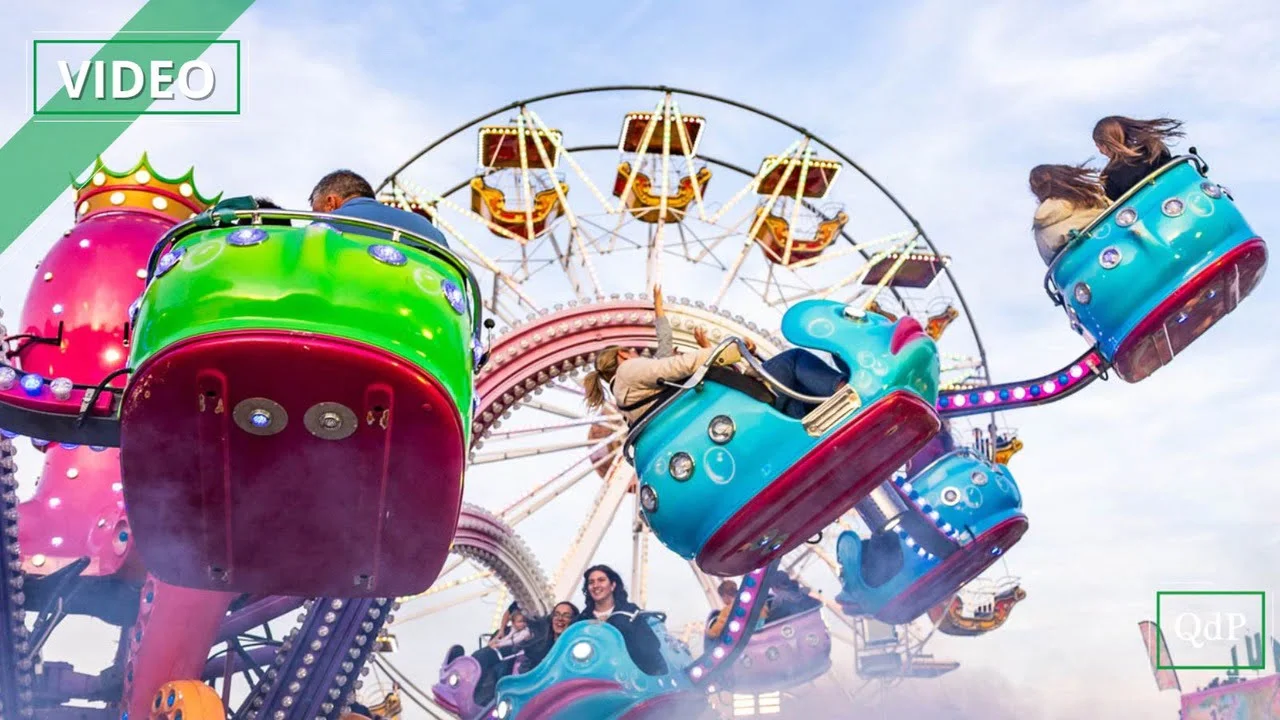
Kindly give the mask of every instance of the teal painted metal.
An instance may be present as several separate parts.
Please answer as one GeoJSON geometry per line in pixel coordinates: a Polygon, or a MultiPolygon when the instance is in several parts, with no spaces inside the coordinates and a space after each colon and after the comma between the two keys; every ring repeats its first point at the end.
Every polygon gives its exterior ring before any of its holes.
{"type": "Polygon", "coordinates": [[[806,300],[792,306],[784,316],[781,329],[787,340],[799,346],[830,352],[850,375],[850,384],[861,396],[862,408],[816,437],[807,432],[802,422],[734,390],[712,382],[682,395],[649,422],[635,442],[635,466],[641,482],[656,491],[658,509],[645,515],[656,537],[673,551],[685,558],[694,558],[709,538],[730,518],[784,472],[824,440],[855,419],[872,404],[896,390],[910,390],[931,404],[937,403],[939,362],[936,344],[926,337],[910,342],[895,355],[889,351],[896,324],[879,314],[867,313],[861,317],[849,317],[844,304],[826,300],[806,300]],[[729,417],[735,425],[734,437],[722,445],[712,440],[707,431],[712,420],[721,415],[729,417]],[[680,482],[670,474],[670,461],[678,451],[691,455],[695,467],[691,478],[680,482]]]}
{"type": "Polygon", "coordinates": [[[692,683],[682,670],[694,662],[692,655],[672,638],[659,617],[650,615],[646,619],[658,637],[668,672],[660,676],[649,675],[640,670],[631,659],[621,631],[606,622],[582,621],[574,623],[557,640],[550,653],[532,670],[524,674],[503,678],[497,685],[496,716],[505,718],[554,717],[558,720],[609,720],[621,717],[636,706],[664,695],[687,693],[696,691],[692,683]],[[536,697],[540,712],[532,714],[527,711],[536,697]]]}
{"type": "Polygon", "coordinates": [[[1049,269],[1048,278],[1062,296],[1066,311],[1076,330],[1099,349],[1107,361],[1113,361],[1117,350],[1137,325],[1186,282],[1227,253],[1257,237],[1235,202],[1200,170],[1198,157],[1180,158],[1115,203],[1108,213],[1096,220],[1061,252],[1049,269]]]}
{"type": "MultiPolygon", "coordinates": [[[[837,541],[837,556],[842,568],[841,577],[843,589],[836,600],[857,613],[875,615],[948,559],[936,554],[940,548],[961,550],[992,529],[1009,521],[1025,520],[1020,489],[1006,466],[990,462],[966,448],[954,451],[938,459],[909,479],[899,478],[895,481],[898,491],[907,501],[908,511],[893,531],[898,545],[892,549],[876,548],[882,556],[874,560],[876,564],[892,561],[888,556],[901,555],[901,568],[883,583],[869,583],[861,570],[865,549],[858,535],[847,530],[837,541]]],[[[1008,548],[998,545],[986,551],[990,556],[982,567],[988,566],[1008,548]]],[[[941,589],[937,594],[948,597],[958,586],[941,589]]],[[[971,578],[959,577],[952,582],[961,585],[971,578]]]]}

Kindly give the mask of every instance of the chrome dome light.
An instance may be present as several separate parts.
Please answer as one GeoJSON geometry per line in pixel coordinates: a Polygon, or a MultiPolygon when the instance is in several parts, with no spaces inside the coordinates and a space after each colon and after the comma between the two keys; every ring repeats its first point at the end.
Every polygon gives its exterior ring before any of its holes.
{"type": "Polygon", "coordinates": [[[1073,296],[1080,304],[1088,304],[1091,300],[1091,290],[1087,284],[1079,281],[1073,288],[1073,296]]]}
{"type": "Polygon", "coordinates": [[[1125,208],[1118,213],[1116,217],[1116,224],[1121,227],[1128,227],[1132,225],[1136,222],[1138,217],[1136,212],[1131,208],[1125,208]]]}
{"type": "Polygon", "coordinates": [[[1209,197],[1216,199],[1221,197],[1223,193],[1221,187],[1211,182],[1206,181],[1201,183],[1200,187],[1203,193],[1209,197]]]}
{"type": "Polygon", "coordinates": [[[646,513],[651,514],[655,513],[658,507],[658,497],[656,492],[649,484],[643,484],[640,489],[640,502],[643,509],[646,513]]]}
{"type": "Polygon", "coordinates": [[[1175,217],[1182,215],[1185,210],[1185,205],[1179,198],[1168,198],[1162,205],[1162,211],[1166,216],[1175,217]]]}
{"type": "Polygon", "coordinates": [[[686,481],[692,476],[695,466],[693,458],[687,453],[683,452],[677,452],[671,459],[669,463],[669,470],[673,478],[679,481],[686,481]]]}
{"type": "Polygon", "coordinates": [[[732,419],[726,415],[718,415],[711,420],[708,426],[708,435],[713,442],[723,445],[731,440],[735,433],[735,425],[732,419]]]}
{"type": "Polygon", "coordinates": [[[1099,256],[1099,264],[1105,269],[1112,269],[1119,265],[1122,258],[1122,252],[1117,248],[1112,246],[1104,249],[1099,256]]]}
{"type": "Polygon", "coordinates": [[[959,503],[961,499],[961,493],[956,487],[946,487],[941,494],[941,499],[944,504],[949,506],[953,506],[959,503]]]}

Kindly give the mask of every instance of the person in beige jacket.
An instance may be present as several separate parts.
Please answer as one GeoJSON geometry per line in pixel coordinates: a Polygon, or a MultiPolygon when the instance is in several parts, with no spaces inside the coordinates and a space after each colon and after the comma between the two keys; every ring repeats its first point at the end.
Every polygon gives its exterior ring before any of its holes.
{"type": "MultiPolygon", "coordinates": [[[[688,353],[675,353],[670,326],[664,313],[661,289],[655,288],[655,321],[659,342],[655,357],[646,357],[633,349],[614,346],[604,349],[597,354],[593,369],[584,380],[588,407],[599,409],[606,401],[604,388],[609,387],[619,411],[630,426],[650,409],[667,383],[679,383],[685,381],[710,359],[713,349],[700,327],[694,333],[701,349],[688,353]]],[[[761,363],[766,371],[784,385],[802,394],[824,398],[834,394],[846,381],[845,375],[809,352],[794,347],[761,363]]],[[[800,418],[813,407],[775,392],[774,407],[791,417],[800,418]]],[[[716,359],[716,365],[729,366],[743,360],[737,346],[729,345],[716,359]]],[[[747,339],[748,350],[754,353],[754,345],[747,339]]]]}
{"type": "Polygon", "coordinates": [[[1040,202],[1034,217],[1033,231],[1037,248],[1046,265],[1050,264],[1066,244],[1069,231],[1083,229],[1108,208],[1109,203],[1096,174],[1082,166],[1062,165],[1039,165],[1031,170],[1029,181],[1031,191],[1040,202]]]}

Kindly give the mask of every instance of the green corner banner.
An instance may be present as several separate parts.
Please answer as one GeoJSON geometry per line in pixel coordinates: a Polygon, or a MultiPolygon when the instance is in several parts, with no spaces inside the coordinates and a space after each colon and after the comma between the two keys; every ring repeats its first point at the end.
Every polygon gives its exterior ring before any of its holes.
{"type": "MultiPolygon", "coordinates": [[[[92,116],[64,116],[56,122],[32,117],[0,149],[0,168],[7,168],[0,181],[0,192],[6,200],[4,212],[0,213],[0,253],[9,247],[69,186],[69,178],[90,166],[153,102],[145,93],[132,101],[114,101],[111,122],[95,121],[92,116]]],[[[92,57],[95,61],[131,60],[143,65],[155,60],[172,60],[176,65],[199,58],[252,4],[253,0],[150,0],[92,57]],[[140,38],[150,41],[145,43],[112,44],[140,38]]],[[[40,108],[40,113],[64,111],[73,104],[64,87],[40,108]]]]}

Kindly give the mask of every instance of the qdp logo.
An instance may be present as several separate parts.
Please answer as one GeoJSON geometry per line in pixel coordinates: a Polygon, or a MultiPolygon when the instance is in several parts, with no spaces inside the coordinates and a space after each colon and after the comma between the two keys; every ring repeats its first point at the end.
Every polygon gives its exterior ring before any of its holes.
{"type": "Polygon", "coordinates": [[[240,113],[241,52],[239,40],[156,39],[144,35],[143,39],[105,40],[36,40],[33,44],[33,113],[38,116],[128,115],[151,114],[186,115],[231,115],[240,113]],[[52,91],[53,96],[47,105],[41,106],[40,96],[48,96],[52,91]]]}
{"type": "Polygon", "coordinates": [[[1156,623],[1168,642],[1168,656],[1157,657],[1157,668],[1179,670],[1265,670],[1265,653],[1261,652],[1260,642],[1266,635],[1266,608],[1265,593],[1261,591],[1157,591],[1156,623]],[[1241,663],[1241,653],[1246,656],[1241,663]]]}

